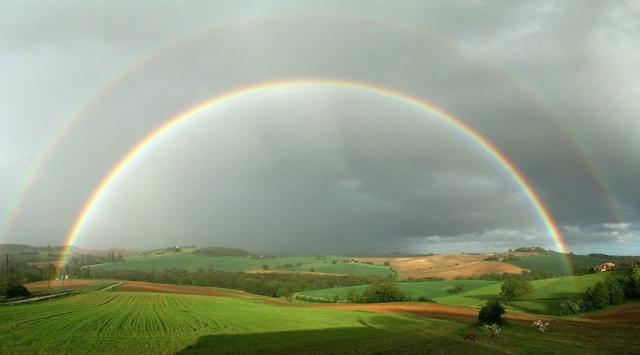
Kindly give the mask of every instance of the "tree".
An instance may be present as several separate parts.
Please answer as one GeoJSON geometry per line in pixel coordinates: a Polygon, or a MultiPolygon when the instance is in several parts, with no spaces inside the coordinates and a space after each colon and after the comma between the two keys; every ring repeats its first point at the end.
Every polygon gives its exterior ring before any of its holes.
{"type": "Polygon", "coordinates": [[[523,299],[524,297],[532,292],[532,288],[530,282],[526,280],[506,280],[501,287],[501,291],[500,295],[503,300],[510,301],[523,299]]]}
{"type": "Polygon", "coordinates": [[[262,267],[263,270],[268,270],[269,269],[269,265],[265,264],[263,264],[262,267]]]}
{"type": "Polygon", "coordinates": [[[629,271],[628,275],[626,277],[625,288],[624,286],[625,295],[630,298],[635,297],[640,297],[640,267],[638,264],[634,264],[629,271]]]}
{"type": "Polygon", "coordinates": [[[402,292],[392,279],[384,279],[378,280],[369,285],[362,295],[362,301],[366,303],[395,302],[404,301],[406,298],[405,294],[402,292]]]}
{"type": "Polygon", "coordinates": [[[481,308],[478,315],[478,322],[481,324],[485,324],[489,325],[496,324],[502,324],[503,322],[502,316],[505,312],[504,307],[500,304],[498,300],[493,300],[491,301],[487,301],[486,305],[481,308]]]}
{"type": "Polygon", "coordinates": [[[595,287],[589,287],[586,292],[584,297],[584,301],[594,308],[600,309],[604,307],[609,304],[610,300],[609,295],[609,290],[607,286],[604,282],[600,281],[593,286],[595,287]]]}
{"type": "Polygon", "coordinates": [[[615,279],[608,279],[606,282],[606,286],[608,290],[609,296],[609,304],[620,304],[624,302],[624,289],[619,280],[615,279]]]}

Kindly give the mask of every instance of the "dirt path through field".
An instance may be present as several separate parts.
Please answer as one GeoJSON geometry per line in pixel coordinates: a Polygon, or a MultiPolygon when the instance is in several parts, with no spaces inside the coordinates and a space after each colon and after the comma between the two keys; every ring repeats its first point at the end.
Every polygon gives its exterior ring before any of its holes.
{"type": "Polygon", "coordinates": [[[70,280],[53,280],[49,284],[49,281],[42,281],[32,282],[24,285],[30,292],[36,291],[40,291],[48,289],[50,284],[51,288],[72,289],[81,289],[88,288],[92,287],[96,285],[96,280],[78,279],[74,279],[70,280]]]}

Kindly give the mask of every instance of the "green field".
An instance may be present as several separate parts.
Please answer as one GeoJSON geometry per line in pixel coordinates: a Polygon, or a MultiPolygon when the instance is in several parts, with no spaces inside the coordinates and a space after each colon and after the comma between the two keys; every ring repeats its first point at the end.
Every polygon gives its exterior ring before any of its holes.
{"type": "Polygon", "coordinates": [[[94,268],[114,270],[159,271],[173,269],[178,269],[188,271],[207,270],[211,268],[216,271],[239,272],[262,270],[262,265],[268,265],[270,271],[297,271],[308,272],[312,269],[316,272],[354,275],[363,276],[388,276],[391,272],[390,267],[364,264],[344,264],[340,263],[332,264],[332,260],[345,259],[341,256],[332,256],[314,257],[310,256],[296,257],[251,258],[240,256],[219,256],[213,257],[194,253],[195,249],[184,249],[178,252],[171,252],[159,253],[131,257],[122,262],[110,263],[92,266],[94,268]],[[294,268],[281,268],[286,264],[292,265],[294,268]]]}
{"type": "MultiPolygon", "coordinates": [[[[401,290],[409,297],[414,300],[421,296],[426,298],[435,300],[439,298],[453,294],[447,291],[452,289],[457,285],[464,285],[465,291],[473,290],[487,286],[501,283],[496,281],[474,280],[458,280],[454,281],[434,281],[412,282],[401,282],[397,283],[401,290]]],[[[340,301],[346,301],[348,296],[351,291],[358,293],[362,293],[366,289],[366,285],[336,288],[299,292],[296,294],[331,300],[336,294],[340,301]]]]}
{"type": "MultiPolygon", "coordinates": [[[[456,280],[452,281],[400,282],[397,284],[405,294],[415,300],[418,296],[423,296],[441,304],[474,307],[479,307],[485,304],[487,300],[498,297],[502,283],[497,281],[469,280],[456,280]],[[446,291],[451,289],[456,285],[464,285],[464,291],[459,293],[450,293],[446,291]]],[[[558,314],[559,306],[565,300],[579,297],[587,288],[604,279],[612,273],[596,273],[585,275],[537,280],[531,281],[533,292],[524,301],[514,301],[506,306],[511,309],[543,314],[558,314]]],[[[361,293],[367,287],[363,285],[301,292],[297,293],[301,295],[328,300],[338,294],[339,300],[346,300],[350,291],[361,293]]]]}
{"type": "MultiPolygon", "coordinates": [[[[558,274],[567,274],[566,264],[568,255],[554,252],[547,252],[520,258],[522,259],[512,260],[508,262],[515,265],[530,270],[558,274]]],[[[569,255],[569,259],[574,270],[579,270],[583,268],[587,268],[602,264],[606,262],[611,262],[618,264],[631,259],[637,259],[637,257],[615,256],[585,255],[569,255]]]]}
{"type": "Polygon", "coordinates": [[[408,353],[430,352],[441,353],[552,353],[629,352],[638,346],[632,330],[622,327],[610,331],[631,341],[620,341],[604,333],[602,329],[583,328],[570,324],[559,326],[542,336],[528,324],[512,324],[505,326],[503,335],[498,338],[491,337],[482,329],[470,324],[442,320],[386,315],[356,311],[332,311],[270,305],[254,300],[168,294],[91,291],[62,299],[26,305],[0,307],[0,353],[44,354],[49,353],[93,354],[106,353],[140,354],[199,353],[408,353]],[[470,331],[477,333],[481,341],[473,343],[463,340],[463,336],[470,331]]]}

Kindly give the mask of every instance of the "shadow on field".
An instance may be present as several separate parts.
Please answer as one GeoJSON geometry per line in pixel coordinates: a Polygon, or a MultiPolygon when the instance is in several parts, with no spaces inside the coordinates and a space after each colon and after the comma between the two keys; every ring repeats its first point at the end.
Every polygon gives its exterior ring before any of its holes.
{"type": "Polygon", "coordinates": [[[362,353],[397,353],[398,351],[408,353],[421,353],[427,351],[435,353],[495,353],[495,349],[486,348],[482,344],[465,342],[461,336],[455,334],[435,337],[431,334],[426,334],[418,330],[414,331],[404,332],[377,329],[372,327],[349,327],[315,330],[271,332],[265,333],[254,333],[227,335],[212,335],[199,337],[197,342],[182,350],[177,354],[245,354],[249,353],[272,354],[291,354],[362,353]]]}

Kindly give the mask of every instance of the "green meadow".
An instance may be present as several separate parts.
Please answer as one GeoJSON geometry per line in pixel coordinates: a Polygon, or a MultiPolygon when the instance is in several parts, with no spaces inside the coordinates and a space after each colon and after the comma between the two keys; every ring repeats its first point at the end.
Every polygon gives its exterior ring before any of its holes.
{"type": "Polygon", "coordinates": [[[234,272],[258,271],[263,269],[263,265],[267,265],[269,271],[277,271],[316,272],[340,274],[347,274],[361,276],[379,276],[383,277],[391,274],[391,268],[384,266],[354,263],[350,264],[339,263],[333,264],[332,261],[344,259],[344,256],[330,256],[315,257],[311,256],[277,257],[262,258],[239,256],[210,256],[194,253],[195,249],[181,249],[177,252],[167,252],[129,257],[124,261],[97,265],[92,267],[110,270],[160,271],[164,270],[177,269],[188,271],[207,270],[211,268],[216,271],[234,272]]]}
{"type": "Polygon", "coordinates": [[[611,262],[618,264],[630,260],[638,260],[638,257],[614,256],[594,254],[588,255],[570,255],[554,252],[544,252],[529,256],[524,257],[514,260],[509,260],[509,263],[513,264],[528,270],[544,272],[555,274],[567,274],[567,262],[570,262],[574,270],[579,270],[583,268],[589,268],[607,262],[611,262]]]}
{"type": "MultiPolygon", "coordinates": [[[[473,307],[479,307],[485,304],[487,300],[497,298],[500,294],[502,282],[498,281],[470,280],[453,280],[451,281],[400,282],[398,286],[407,296],[414,300],[421,296],[437,303],[451,305],[473,307]],[[463,285],[463,291],[458,293],[450,292],[457,285],[463,285]]],[[[597,273],[585,275],[545,279],[530,281],[534,291],[524,301],[516,301],[506,304],[507,308],[534,313],[547,314],[557,314],[559,310],[559,305],[568,299],[578,298],[587,288],[606,278],[610,273],[597,273]]],[[[326,300],[332,300],[336,294],[341,301],[346,300],[348,295],[351,291],[362,293],[367,286],[358,286],[335,288],[301,292],[296,294],[326,300]]]]}
{"type": "MultiPolygon", "coordinates": [[[[570,325],[559,325],[547,334],[541,335],[528,324],[508,324],[500,338],[492,337],[482,329],[472,324],[422,318],[378,314],[359,311],[339,311],[289,307],[267,304],[258,297],[254,300],[169,294],[89,291],[67,298],[26,305],[0,307],[0,353],[44,354],[53,353],[83,354],[124,353],[149,354],[274,353],[421,353],[419,352],[485,354],[524,352],[540,354],[545,353],[571,353],[580,354],[605,351],[625,352],[638,345],[633,342],[621,342],[611,337],[598,336],[600,331],[588,328],[580,329],[570,325]],[[470,331],[478,334],[480,340],[474,343],[463,340],[464,335],[470,331]]],[[[616,335],[630,337],[629,330],[616,328],[616,335]]]]}

